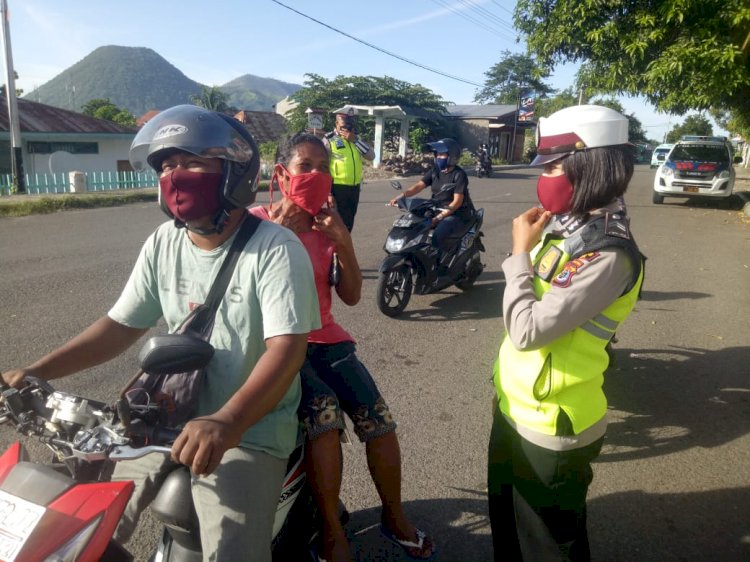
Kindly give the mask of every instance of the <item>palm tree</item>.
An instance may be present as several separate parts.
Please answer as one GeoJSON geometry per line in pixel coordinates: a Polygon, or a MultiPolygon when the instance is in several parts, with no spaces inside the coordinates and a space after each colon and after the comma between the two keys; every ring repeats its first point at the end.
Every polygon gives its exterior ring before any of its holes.
{"type": "Polygon", "coordinates": [[[190,96],[190,101],[196,105],[212,111],[225,112],[230,109],[230,108],[227,102],[229,96],[217,86],[202,86],[200,94],[190,96]]]}

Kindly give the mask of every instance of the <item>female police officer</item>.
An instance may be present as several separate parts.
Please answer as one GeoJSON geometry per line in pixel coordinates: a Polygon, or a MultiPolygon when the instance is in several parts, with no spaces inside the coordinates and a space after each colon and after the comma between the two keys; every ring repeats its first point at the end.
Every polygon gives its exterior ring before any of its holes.
{"type": "Polygon", "coordinates": [[[606,346],[635,304],[643,279],[643,259],[631,235],[622,196],[633,173],[633,156],[628,143],[628,120],[609,108],[591,105],[566,108],[538,121],[538,155],[531,165],[545,165],[536,190],[543,208],[532,208],[514,219],[512,255],[502,264],[507,284],[502,302],[506,335],[502,343],[493,377],[497,393],[488,456],[489,508],[496,559],[583,560],[590,558],[586,525],[586,494],[593,475],[590,463],[599,455],[606,428],[606,399],[602,390],[603,374],[609,362],[606,346]]]}

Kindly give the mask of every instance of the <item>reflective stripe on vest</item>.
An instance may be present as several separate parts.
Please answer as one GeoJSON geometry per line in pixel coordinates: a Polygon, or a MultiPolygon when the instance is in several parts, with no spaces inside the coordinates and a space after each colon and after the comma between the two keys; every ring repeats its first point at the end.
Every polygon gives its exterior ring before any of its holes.
{"type": "Polygon", "coordinates": [[[330,172],[333,178],[333,184],[354,186],[360,184],[362,179],[362,166],[361,155],[355,144],[347,141],[335,134],[329,141],[330,151],[330,172]]]}
{"type": "MultiPolygon", "coordinates": [[[[493,378],[502,412],[516,424],[545,435],[556,436],[557,421],[561,408],[569,418],[575,434],[580,434],[604,418],[608,406],[602,388],[603,374],[609,363],[606,347],[619,325],[630,313],[635,305],[643,279],[643,265],[632,288],[595,317],[540,349],[518,351],[507,336],[503,339],[493,378]]],[[[533,264],[553,245],[563,251],[551,279],[559,273],[571,258],[566,249],[566,239],[543,240],[531,253],[533,264]]],[[[533,281],[535,295],[539,300],[549,290],[551,285],[535,275],[533,281]]],[[[568,247],[579,247],[574,239],[568,247]]]]}

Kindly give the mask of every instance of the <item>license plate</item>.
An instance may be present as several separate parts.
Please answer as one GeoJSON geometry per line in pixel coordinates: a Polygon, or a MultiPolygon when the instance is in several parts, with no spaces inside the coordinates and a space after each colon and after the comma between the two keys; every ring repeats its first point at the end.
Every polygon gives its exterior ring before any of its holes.
{"type": "Polygon", "coordinates": [[[0,490],[0,560],[11,562],[15,560],[26,541],[33,531],[46,511],[46,508],[0,490]]]}
{"type": "Polygon", "coordinates": [[[683,191],[686,192],[696,193],[699,192],[699,188],[697,187],[683,187],[683,191]]]}

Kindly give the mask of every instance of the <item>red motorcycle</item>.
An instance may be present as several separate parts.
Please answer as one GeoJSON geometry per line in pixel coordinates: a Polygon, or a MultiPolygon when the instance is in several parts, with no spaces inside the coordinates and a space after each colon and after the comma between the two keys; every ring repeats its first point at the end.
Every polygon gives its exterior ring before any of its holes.
{"type": "MultiPolygon", "coordinates": [[[[15,389],[1,383],[0,423],[10,423],[21,434],[38,439],[53,452],[52,460],[45,464],[30,462],[22,444],[16,441],[0,458],[0,562],[92,562],[100,560],[111,562],[133,560],[132,555],[111,539],[134,488],[132,481],[108,482],[114,462],[126,462],[154,452],[169,454],[169,445],[180,431],[158,426],[159,413],[156,404],[130,405],[124,398],[111,405],[55,390],[45,381],[27,376],[25,388],[15,389]]],[[[314,543],[319,527],[317,512],[305,479],[302,440],[289,459],[287,475],[279,501],[274,529],[273,558],[280,561],[313,559],[314,543]]],[[[162,537],[155,549],[152,560],[182,562],[202,561],[198,521],[192,504],[189,469],[181,466],[168,475],[151,507],[155,517],[165,525],[162,537]]],[[[161,372],[167,365],[176,372],[184,372],[184,360],[194,369],[195,358],[189,356],[175,335],[169,335],[170,343],[156,359],[161,364],[141,365],[145,372],[161,372]]]]}

